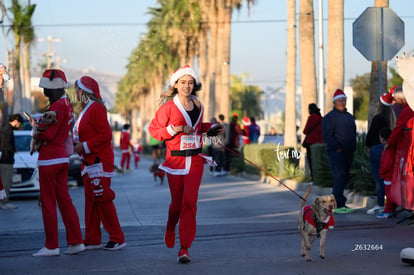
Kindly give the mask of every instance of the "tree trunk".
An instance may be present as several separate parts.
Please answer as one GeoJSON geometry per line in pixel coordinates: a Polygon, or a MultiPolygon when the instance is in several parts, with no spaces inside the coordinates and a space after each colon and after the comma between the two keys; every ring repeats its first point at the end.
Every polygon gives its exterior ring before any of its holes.
{"type": "Polygon", "coordinates": [[[24,65],[24,86],[23,84],[24,90],[24,94],[23,98],[24,102],[23,106],[25,111],[31,113],[33,112],[33,108],[31,92],[31,82],[30,61],[30,44],[26,43],[24,43],[24,56],[25,60],[24,65]]]}
{"type": "Polygon", "coordinates": [[[215,93],[216,86],[216,82],[217,46],[218,29],[217,22],[218,19],[216,6],[213,4],[211,4],[209,14],[209,19],[210,37],[208,47],[208,68],[209,88],[209,92],[208,90],[209,96],[206,105],[205,112],[206,110],[206,116],[208,119],[215,114],[216,110],[215,109],[215,105],[216,91],[215,93]]]}
{"type": "Polygon", "coordinates": [[[221,66],[221,88],[220,93],[221,101],[220,108],[217,113],[223,114],[228,118],[230,114],[230,59],[231,35],[231,21],[232,15],[231,0],[227,0],[226,6],[224,8],[224,16],[223,37],[224,35],[223,44],[223,48],[218,48],[223,51],[221,63],[218,64],[221,66]]]}
{"type": "Polygon", "coordinates": [[[21,113],[25,110],[23,110],[22,101],[22,91],[21,78],[21,74],[20,69],[21,71],[20,62],[20,54],[21,48],[17,45],[19,44],[18,42],[15,48],[13,60],[12,72],[13,84],[13,105],[12,112],[15,113],[21,113]]]}
{"type": "MultiPolygon", "coordinates": [[[[314,27],[314,19],[313,0],[300,0],[299,21],[299,43],[301,67],[302,91],[302,104],[301,108],[302,112],[302,122],[306,122],[308,115],[308,105],[311,103],[316,103],[317,98],[316,83],[315,60],[315,50],[314,27]]],[[[304,128],[304,123],[302,123],[301,128],[304,128]]]]}
{"type": "Polygon", "coordinates": [[[337,0],[335,1],[329,1],[328,22],[329,22],[328,29],[327,66],[326,97],[325,110],[326,113],[330,111],[333,107],[333,101],[332,103],[333,93],[338,89],[344,90],[344,0],[337,0]]]}
{"type": "Polygon", "coordinates": [[[287,0],[287,62],[286,85],[285,119],[284,134],[284,145],[287,146],[296,148],[297,144],[296,129],[296,52],[297,48],[296,43],[296,1],[287,0]]]}

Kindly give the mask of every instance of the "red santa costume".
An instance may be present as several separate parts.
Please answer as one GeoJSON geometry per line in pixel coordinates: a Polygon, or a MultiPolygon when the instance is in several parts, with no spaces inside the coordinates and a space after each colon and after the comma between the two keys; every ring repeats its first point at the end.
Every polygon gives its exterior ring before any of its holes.
{"type": "Polygon", "coordinates": [[[45,247],[32,255],[35,256],[50,256],[59,255],[57,206],[58,206],[66,229],[66,240],[69,245],[77,246],[79,251],[72,253],[68,250],[66,254],[74,254],[84,250],[81,231],[78,214],[73,204],[68,192],[68,175],[69,161],[68,154],[65,148],[65,142],[68,138],[73,121],[73,108],[63,89],[71,86],[66,80],[64,72],[59,70],[46,70],[40,80],[39,87],[44,88],[45,95],[49,97],[51,105],[49,111],[57,111],[56,123],[51,125],[45,130],[37,135],[38,139],[43,141],[44,145],[40,148],[38,157],[40,192],[40,197],[43,221],[46,238],[45,247]]]}
{"type": "Polygon", "coordinates": [[[243,131],[242,129],[243,134],[242,137],[244,145],[250,144],[249,133],[249,127],[251,124],[250,118],[249,117],[245,117],[242,119],[243,131]]]}
{"type": "Polygon", "coordinates": [[[0,179],[0,200],[7,198],[7,195],[2,182],[1,177],[0,179]]]}
{"type": "Polygon", "coordinates": [[[403,109],[387,142],[389,148],[395,150],[395,165],[393,171],[392,183],[390,187],[389,195],[392,200],[403,208],[409,210],[414,210],[414,195],[412,191],[414,187],[414,177],[412,167],[413,163],[411,157],[412,129],[414,122],[414,113],[406,103],[403,109]]]}
{"type": "Polygon", "coordinates": [[[122,170],[124,171],[124,169],[129,170],[130,168],[130,159],[131,157],[129,149],[133,147],[133,146],[130,141],[129,127],[128,126],[126,130],[125,128],[125,124],[124,127],[121,132],[120,143],[120,147],[122,154],[121,161],[120,165],[122,170]]]}
{"type": "MultiPolygon", "coordinates": [[[[202,123],[203,113],[203,106],[196,96],[192,95],[187,96],[193,103],[193,110],[187,111],[180,100],[180,95],[182,88],[178,88],[183,77],[187,75],[191,76],[195,83],[193,92],[201,89],[201,84],[197,75],[191,67],[185,66],[173,73],[170,80],[170,86],[175,88],[179,93],[171,100],[162,105],[155,115],[149,126],[149,133],[156,139],[161,141],[165,140],[167,149],[165,162],[160,164],[159,168],[167,173],[171,197],[171,203],[169,207],[167,226],[165,237],[165,242],[168,248],[174,247],[175,241],[175,228],[179,221],[179,236],[181,248],[179,252],[179,256],[178,261],[184,263],[190,261],[187,248],[190,248],[196,233],[196,217],[198,193],[202,177],[204,166],[206,156],[202,154],[202,134],[211,128],[212,123],[202,123]],[[192,134],[187,134],[183,132],[185,127],[189,127],[195,130],[192,134]],[[178,133],[174,129],[181,126],[183,127],[183,131],[178,133]]],[[[185,85],[186,93],[190,92],[185,85]]]]}
{"type": "Polygon", "coordinates": [[[314,217],[313,216],[313,211],[314,211],[310,205],[307,205],[302,208],[302,212],[304,221],[306,221],[314,227],[316,228],[317,227],[316,222],[318,222],[323,223],[324,227],[322,228],[318,228],[319,232],[316,232],[319,234],[320,231],[324,229],[333,229],[335,224],[334,216],[332,215],[327,215],[327,217],[322,221],[315,221],[314,217]]]}
{"type": "MultiPolygon", "coordinates": [[[[114,153],[111,145],[112,137],[112,132],[107,117],[107,112],[104,105],[89,98],[89,99],[76,120],[74,128],[74,140],[81,143],[82,173],[84,183],[85,203],[85,237],[84,242],[87,249],[102,248],[101,238],[102,236],[100,227],[102,222],[103,227],[109,234],[109,241],[104,248],[108,250],[114,250],[122,248],[126,246],[124,235],[120,226],[115,206],[113,202],[115,195],[114,191],[110,188],[114,167],[114,153]]],[[[91,94],[100,100],[101,98],[98,84],[92,77],[84,76],[76,81],[77,94],[81,92],[91,94]]],[[[75,150],[79,152],[78,148],[75,144],[75,150]]]]}
{"type": "Polygon", "coordinates": [[[143,149],[141,145],[137,143],[133,145],[134,159],[135,168],[138,168],[138,164],[141,158],[141,154],[143,149]]]}

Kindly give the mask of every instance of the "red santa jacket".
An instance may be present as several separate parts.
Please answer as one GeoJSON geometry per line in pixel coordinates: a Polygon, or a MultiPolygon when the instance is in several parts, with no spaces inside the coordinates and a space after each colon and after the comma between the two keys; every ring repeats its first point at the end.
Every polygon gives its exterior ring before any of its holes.
{"type": "Polygon", "coordinates": [[[84,107],[75,123],[74,132],[74,139],[82,143],[84,150],[81,156],[83,160],[82,169],[83,173],[89,169],[85,166],[91,166],[96,163],[101,163],[103,171],[99,172],[97,176],[108,177],[112,177],[114,168],[114,155],[111,143],[112,139],[112,132],[107,117],[107,111],[100,103],[90,100],[86,106],[84,107]]]}
{"type": "Polygon", "coordinates": [[[414,117],[414,111],[412,110],[411,109],[407,103],[405,103],[402,111],[396,122],[395,126],[392,130],[392,132],[390,136],[387,141],[388,147],[391,148],[395,149],[400,141],[403,131],[407,129],[408,128],[412,128],[412,120],[410,124],[410,119],[414,117]]]}
{"type": "MultiPolygon", "coordinates": [[[[190,135],[182,133],[175,134],[172,127],[187,125],[193,127],[196,132],[192,135],[198,137],[199,143],[199,148],[202,148],[202,133],[205,133],[214,124],[210,123],[203,123],[201,122],[203,115],[203,106],[200,102],[200,113],[195,125],[192,125],[191,119],[181,103],[177,95],[173,99],[162,105],[155,115],[155,118],[150,122],[149,129],[150,135],[156,139],[162,141],[164,140],[167,147],[166,160],[159,168],[170,174],[179,175],[184,175],[188,174],[191,166],[191,156],[172,156],[170,151],[179,151],[181,146],[182,140],[190,135]]],[[[199,102],[198,98],[192,95],[192,101],[199,102]]]]}
{"type": "Polygon", "coordinates": [[[384,184],[390,184],[392,180],[395,160],[395,153],[396,155],[395,149],[387,148],[382,152],[380,163],[379,176],[384,180],[384,184]]]}
{"type": "MultiPolygon", "coordinates": [[[[313,220],[312,216],[313,210],[310,205],[306,205],[308,206],[303,207],[302,212],[304,221],[306,221],[313,226],[316,227],[315,221],[313,220]]],[[[325,229],[331,229],[334,227],[335,223],[333,215],[328,215],[328,216],[324,221],[320,221],[326,224],[324,228],[325,229]]]]}
{"type": "Polygon", "coordinates": [[[323,143],[322,132],[322,117],[317,114],[313,113],[308,118],[305,127],[303,131],[303,134],[307,135],[306,139],[306,143],[311,144],[319,143],[323,143]]]}
{"type": "Polygon", "coordinates": [[[122,129],[124,130],[121,131],[120,144],[120,148],[122,151],[122,153],[126,153],[129,152],[129,147],[132,147],[132,145],[130,141],[130,137],[129,130],[122,129]]]}
{"type": "Polygon", "coordinates": [[[69,159],[65,147],[65,141],[69,136],[73,121],[73,107],[66,95],[65,95],[50,105],[50,111],[57,111],[56,123],[51,125],[47,127],[47,129],[37,135],[38,139],[46,141],[46,145],[42,146],[40,149],[38,159],[38,166],[46,166],[64,163],[69,163],[69,159]]]}

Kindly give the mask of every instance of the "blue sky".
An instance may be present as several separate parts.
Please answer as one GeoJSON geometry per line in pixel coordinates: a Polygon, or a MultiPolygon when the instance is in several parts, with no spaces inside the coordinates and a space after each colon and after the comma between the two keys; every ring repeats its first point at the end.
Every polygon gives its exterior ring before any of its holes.
{"type": "MultiPolygon", "coordinates": [[[[36,28],[36,37],[46,39],[49,35],[61,41],[53,43],[54,52],[63,60],[62,67],[82,69],[89,68],[94,68],[98,71],[117,74],[125,73],[129,55],[138,43],[140,36],[146,32],[146,23],[150,18],[146,13],[149,6],[156,6],[156,0],[124,0],[120,1],[96,0],[78,0],[64,1],[30,0],[37,5],[33,22],[36,28]]],[[[264,88],[268,87],[277,88],[284,86],[286,66],[286,0],[257,0],[256,6],[252,7],[249,13],[245,7],[233,14],[231,57],[231,74],[247,73],[250,75],[249,84],[259,85],[264,88]]],[[[359,15],[368,7],[374,5],[374,0],[345,0],[345,81],[370,71],[371,65],[352,45],[352,24],[359,15]]],[[[399,54],[403,51],[409,52],[414,49],[414,37],[409,35],[414,26],[414,0],[390,0],[390,8],[405,21],[405,45],[399,54]]],[[[47,52],[48,43],[40,40],[33,48],[33,63],[37,63],[37,59],[47,52]]],[[[0,62],[5,63],[5,43],[10,49],[12,44],[10,36],[5,42],[3,36],[0,43],[0,62]]],[[[324,19],[328,16],[327,4],[328,0],[323,0],[324,6],[324,19]]],[[[327,23],[325,19],[324,24],[324,37],[326,42],[327,34],[327,23]]],[[[315,0],[315,18],[318,17],[317,0],[315,0]]],[[[389,66],[395,67],[395,59],[389,61],[389,66]]],[[[9,6],[10,0],[5,0],[5,5],[9,6]]],[[[316,34],[315,40],[319,41],[316,34]]]]}

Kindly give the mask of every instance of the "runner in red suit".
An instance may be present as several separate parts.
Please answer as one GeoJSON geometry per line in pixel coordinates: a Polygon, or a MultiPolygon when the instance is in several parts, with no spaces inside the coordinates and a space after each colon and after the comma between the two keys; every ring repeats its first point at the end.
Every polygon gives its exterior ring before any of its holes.
{"type": "MultiPolygon", "coordinates": [[[[150,123],[149,132],[154,138],[161,141],[165,140],[167,148],[166,161],[158,167],[167,173],[171,196],[171,203],[169,208],[167,225],[164,239],[167,247],[173,248],[175,244],[175,231],[177,223],[179,223],[180,250],[177,259],[179,263],[186,263],[191,261],[188,251],[195,237],[196,231],[196,218],[198,193],[203,173],[204,164],[206,156],[202,154],[202,133],[206,132],[212,127],[212,123],[202,123],[203,113],[203,106],[200,101],[194,94],[201,89],[201,84],[198,76],[192,68],[186,66],[179,69],[172,74],[170,81],[170,90],[167,95],[173,99],[168,101],[156,112],[155,117],[150,123]]],[[[214,133],[210,131],[207,135],[216,135],[224,131],[221,129],[214,133]]]]}
{"type": "Polygon", "coordinates": [[[117,250],[126,246],[124,235],[119,222],[115,206],[113,202],[115,195],[114,191],[110,188],[114,167],[114,153],[112,147],[112,132],[107,117],[107,111],[101,98],[98,83],[92,78],[88,76],[84,76],[75,82],[76,95],[82,106],[82,110],[75,123],[74,130],[74,139],[76,144],[73,149],[80,154],[82,159],[82,172],[84,184],[85,200],[85,236],[84,243],[87,249],[98,249],[102,248],[101,233],[101,223],[106,231],[109,233],[109,241],[103,248],[107,250],[117,250]]]}
{"type": "Polygon", "coordinates": [[[138,168],[138,164],[141,158],[141,154],[143,150],[142,146],[138,143],[136,143],[136,145],[135,143],[133,147],[134,159],[134,164],[136,169],[138,168]]]}
{"type": "Polygon", "coordinates": [[[120,167],[123,170],[121,171],[130,170],[130,160],[131,156],[130,152],[130,148],[134,148],[131,142],[130,141],[130,135],[129,130],[130,126],[129,124],[125,124],[121,132],[120,143],[120,148],[122,152],[120,167]]]}
{"type": "Polygon", "coordinates": [[[58,228],[57,205],[61,213],[62,219],[66,229],[66,238],[69,248],[64,254],[76,254],[85,250],[82,240],[82,235],[78,215],[76,210],[69,195],[68,188],[68,176],[69,162],[68,153],[66,149],[65,143],[68,138],[73,121],[73,108],[64,90],[70,86],[63,71],[51,69],[44,72],[39,83],[39,87],[43,88],[45,96],[49,98],[50,106],[49,111],[57,111],[56,123],[51,125],[45,130],[37,134],[36,138],[43,141],[43,145],[39,151],[38,161],[39,171],[40,197],[43,221],[46,238],[45,246],[32,256],[56,256],[60,255],[58,239],[58,228]]]}

